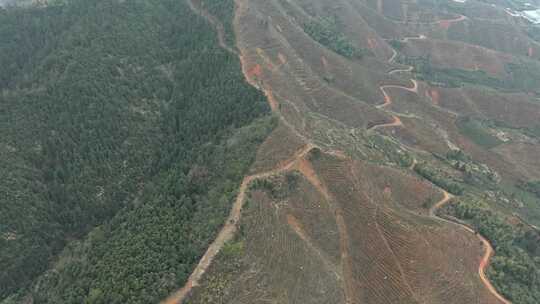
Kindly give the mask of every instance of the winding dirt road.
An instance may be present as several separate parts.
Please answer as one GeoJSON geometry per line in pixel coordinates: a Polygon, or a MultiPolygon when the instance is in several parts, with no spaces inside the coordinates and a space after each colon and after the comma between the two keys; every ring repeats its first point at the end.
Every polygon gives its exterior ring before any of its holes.
{"type": "Polygon", "coordinates": [[[370,128],[370,130],[375,130],[381,128],[395,127],[399,127],[403,126],[403,124],[401,120],[398,116],[394,115],[392,115],[393,121],[388,123],[378,124],[377,124],[370,128]]]}
{"type": "Polygon", "coordinates": [[[466,224],[459,221],[448,219],[443,217],[437,216],[437,211],[451,201],[454,197],[454,196],[443,190],[444,195],[443,199],[431,207],[429,211],[430,216],[442,221],[455,225],[459,226],[471,233],[475,234],[481,241],[485,249],[484,255],[479,265],[478,272],[479,276],[483,283],[490,292],[500,301],[505,304],[512,304],[509,300],[505,299],[495,288],[492,284],[487,277],[485,273],[485,269],[489,266],[490,259],[494,254],[494,250],[490,242],[484,237],[478,233],[472,228],[466,224]]]}
{"type": "Polygon", "coordinates": [[[392,104],[392,99],[386,90],[389,89],[395,88],[405,90],[414,93],[418,94],[418,84],[416,80],[412,79],[411,80],[412,84],[413,82],[413,87],[410,88],[406,87],[397,85],[386,85],[380,86],[380,89],[383,94],[384,98],[384,103],[376,107],[380,109],[388,106],[392,104]]]}
{"type": "MultiPolygon", "coordinates": [[[[418,94],[418,82],[414,79],[410,79],[413,85],[412,87],[407,87],[399,85],[383,85],[379,87],[379,88],[383,95],[383,104],[376,106],[379,110],[387,107],[391,105],[393,101],[391,96],[387,91],[387,89],[392,89],[392,88],[405,90],[413,93],[418,94]]],[[[396,115],[392,114],[393,121],[388,123],[376,124],[369,129],[374,130],[381,128],[392,127],[398,127],[403,126],[401,119],[396,115]]],[[[414,69],[411,65],[406,68],[402,69],[395,69],[387,73],[390,75],[401,72],[410,72],[414,69]]],[[[426,39],[426,36],[422,35],[415,37],[406,37],[402,39],[403,43],[413,39],[426,39]]],[[[388,61],[389,64],[392,64],[397,56],[397,50],[392,49],[393,54],[388,61]]]]}
{"type": "MultiPolygon", "coordinates": [[[[454,196],[443,189],[442,188],[443,198],[429,209],[429,216],[434,218],[440,221],[459,226],[467,231],[476,235],[481,241],[485,249],[484,254],[480,262],[478,270],[478,274],[483,283],[490,292],[500,301],[505,304],[512,304],[509,300],[505,299],[495,288],[486,276],[485,271],[489,264],[491,258],[494,254],[494,250],[490,242],[468,225],[460,221],[442,217],[437,215],[437,211],[442,208],[452,200],[454,196]]],[[[414,166],[418,163],[415,158],[410,169],[414,171],[414,166]]]]}
{"type": "Polygon", "coordinates": [[[299,151],[290,159],[277,168],[270,171],[245,177],[239,189],[237,197],[234,203],[227,220],[216,238],[209,247],[184,286],[161,303],[164,304],[177,304],[182,303],[189,294],[193,288],[199,285],[200,280],[214,259],[226,243],[234,237],[238,227],[237,225],[240,219],[242,209],[246,200],[246,194],[250,185],[254,180],[266,178],[289,171],[315,147],[308,143],[304,148],[299,151]]]}

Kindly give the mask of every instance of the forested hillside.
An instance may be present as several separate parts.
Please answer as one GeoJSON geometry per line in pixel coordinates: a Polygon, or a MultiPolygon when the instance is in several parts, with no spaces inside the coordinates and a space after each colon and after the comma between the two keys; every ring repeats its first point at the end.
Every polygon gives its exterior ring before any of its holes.
{"type": "Polygon", "coordinates": [[[33,298],[34,303],[150,303],[158,301],[183,283],[224,220],[241,179],[254,157],[257,144],[263,140],[274,124],[263,96],[244,81],[237,58],[219,47],[212,27],[192,12],[184,1],[170,0],[73,0],[65,4],[39,8],[0,10],[0,170],[3,174],[0,187],[0,303],[17,303],[25,297],[33,298]]]}

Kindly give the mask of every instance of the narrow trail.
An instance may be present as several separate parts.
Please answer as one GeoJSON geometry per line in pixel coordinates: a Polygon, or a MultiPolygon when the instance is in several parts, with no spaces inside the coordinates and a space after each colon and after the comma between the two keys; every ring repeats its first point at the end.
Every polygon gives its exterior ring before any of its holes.
{"type": "Polygon", "coordinates": [[[413,93],[418,94],[418,84],[416,80],[415,79],[411,79],[412,84],[413,82],[413,87],[407,87],[396,85],[386,85],[380,86],[380,89],[383,94],[384,98],[384,103],[376,107],[380,109],[388,106],[392,104],[392,99],[386,90],[394,88],[399,89],[405,90],[413,93]]]}
{"type": "MultiPolygon", "coordinates": [[[[405,37],[401,39],[401,42],[406,43],[410,40],[425,40],[427,37],[424,35],[418,35],[420,36],[405,37]]],[[[390,75],[400,72],[409,72],[413,70],[413,66],[408,66],[408,68],[404,69],[397,69],[389,72],[390,75]]],[[[392,48],[393,55],[392,53],[392,55],[388,61],[390,64],[394,62],[398,54],[396,50],[392,48]]]]}
{"type": "Polygon", "coordinates": [[[445,23],[450,24],[460,22],[465,20],[469,18],[463,15],[460,15],[459,17],[452,19],[440,20],[434,23],[435,24],[440,24],[444,22],[445,23]]]}
{"type": "Polygon", "coordinates": [[[398,116],[394,115],[392,115],[393,120],[392,122],[374,125],[374,126],[369,129],[371,130],[375,130],[380,128],[399,127],[403,126],[403,124],[401,120],[398,116]]]}
{"type": "Polygon", "coordinates": [[[500,301],[505,304],[513,304],[501,295],[492,284],[488,278],[485,272],[486,268],[489,266],[491,257],[494,255],[494,250],[491,244],[485,237],[478,233],[472,228],[468,225],[459,221],[448,219],[437,215],[437,211],[451,201],[454,197],[454,196],[443,190],[444,195],[443,199],[431,207],[429,211],[430,216],[444,222],[459,226],[467,231],[476,235],[481,241],[485,250],[484,254],[479,265],[478,274],[483,283],[490,292],[492,294],[500,301]]]}
{"type": "MultiPolygon", "coordinates": [[[[411,25],[436,25],[444,23],[449,24],[460,22],[465,20],[469,18],[463,15],[459,15],[458,17],[451,19],[443,19],[435,21],[427,22],[412,22],[391,20],[391,22],[398,24],[411,25]]],[[[385,19],[389,19],[386,16],[385,19]]]]}
{"type": "MultiPolygon", "coordinates": [[[[384,103],[375,107],[379,109],[383,109],[389,106],[393,103],[393,99],[387,91],[387,89],[400,89],[408,91],[413,93],[418,94],[418,82],[414,79],[410,79],[413,85],[412,87],[407,87],[399,85],[381,85],[379,88],[383,95],[384,103]]],[[[374,130],[381,128],[392,127],[400,127],[404,125],[401,120],[396,114],[392,114],[393,121],[389,123],[376,124],[369,129],[374,130]]],[[[390,75],[401,72],[410,72],[414,69],[411,65],[406,68],[402,69],[395,69],[387,73],[390,75]]],[[[403,43],[413,39],[426,39],[426,36],[422,35],[416,37],[406,37],[402,39],[403,43]]],[[[388,64],[392,64],[397,56],[397,51],[394,49],[392,49],[393,54],[388,60],[388,64]]]]}

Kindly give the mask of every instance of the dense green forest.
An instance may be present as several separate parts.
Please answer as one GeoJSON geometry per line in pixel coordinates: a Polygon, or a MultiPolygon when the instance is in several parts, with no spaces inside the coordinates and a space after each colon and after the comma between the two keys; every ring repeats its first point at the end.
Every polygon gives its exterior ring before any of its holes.
{"type": "Polygon", "coordinates": [[[479,145],[489,149],[497,146],[503,143],[501,140],[489,132],[489,121],[482,121],[481,119],[474,117],[464,117],[457,120],[457,125],[461,133],[466,136],[474,142],[479,145]]]}
{"type": "Polygon", "coordinates": [[[478,232],[490,240],[496,253],[492,260],[487,274],[497,289],[515,304],[533,304],[540,303],[540,233],[525,226],[513,226],[501,215],[491,210],[484,201],[466,198],[452,205],[450,210],[451,214],[472,224],[478,232]]]}
{"type": "Polygon", "coordinates": [[[220,20],[224,27],[224,38],[227,45],[233,49],[235,48],[236,42],[234,30],[233,25],[235,9],[235,4],[234,0],[199,0],[203,8],[207,10],[212,16],[216,16],[220,20]]]}
{"type": "Polygon", "coordinates": [[[236,57],[218,47],[216,35],[210,25],[192,12],[184,1],[170,0],[72,0],[65,4],[39,8],[0,10],[0,171],[4,173],[0,186],[0,303],[18,303],[22,297],[31,296],[34,303],[150,303],[158,301],[183,283],[224,220],[242,177],[254,157],[256,148],[275,124],[263,96],[245,83],[236,57]]]}
{"type": "Polygon", "coordinates": [[[430,181],[434,184],[444,189],[453,194],[457,195],[461,195],[465,190],[463,186],[458,182],[449,177],[445,176],[445,173],[441,170],[437,168],[426,163],[418,163],[414,168],[415,172],[430,181]]]}

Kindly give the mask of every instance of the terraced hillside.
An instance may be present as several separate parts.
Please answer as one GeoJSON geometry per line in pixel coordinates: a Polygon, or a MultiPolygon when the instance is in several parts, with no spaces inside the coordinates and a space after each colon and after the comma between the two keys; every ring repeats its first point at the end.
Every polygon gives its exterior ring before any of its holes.
{"type": "Polygon", "coordinates": [[[254,183],[237,238],[225,248],[224,252],[190,302],[197,303],[254,303],[275,297],[288,304],[301,299],[313,303],[496,303],[497,299],[488,291],[469,269],[477,267],[483,250],[473,234],[465,234],[451,225],[442,224],[425,215],[421,205],[415,205],[432,197],[443,198],[430,184],[391,169],[381,169],[374,166],[313,151],[304,159],[300,160],[295,171],[267,180],[268,186],[260,187],[254,183]],[[416,197],[403,198],[400,193],[415,193],[416,197]],[[402,205],[396,205],[396,197],[402,198],[402,205]],[[237,251],[229,252],[229,247],[240,247],[237,251]],[[381,176],[380,180],[372,179],[373,175],[381,176]]]}
{"type": "Polygon", "coordinates": [[[538,294],[526,290],[539,288],[534,269],[540,269],[538,252],[523,249],[520,238],[508,236],[503,240],[516,255],[507,259],[506,252],[496,252],[502,235],[490,234],[485,238],[476,231],[486,231],[481,224],[500,216],[519,235],[539,232],[522,228],[540,222],[540,203],[533,193],[520,186],[525,182],[536,180],[537,167],[533,151],[539,146],[537,129],[540,116],[538,62],[535,54],[536,42],[526,35],[528,24],[507,14],[499,4],[487,5],[474,1],[459,2],[423,1],[419,2],[342,0],[329,2],[314,0],[237,0],[234,24],[236,43],[246,79],[253,86],[264,92],[273,110],[280,118],[280,125],[261,147],[249,183],[235,233],[207,267],[199,280],[185,289],[182,297],[171,298],[168,303],[536,303],[538,294]],[[439,209],[457,204],[464,196],[483,201],[490,215],[476,222],[444,215],[439,209]],[[531,272],[510,270],[510,262],[532,268],[531,272]],[[284,171],[271,171],[292,159],[296,164],[284,171]],[[304,144],[312,148],[308,155],[295,154],[304,144]],[[476,33],[495,23],[482,37],[476,33]],[[505,45],[505,39],[514,39],[514,46],[505,45]],[[499,15],[500,19],[488,18],[489,14],[499,15]]]}

